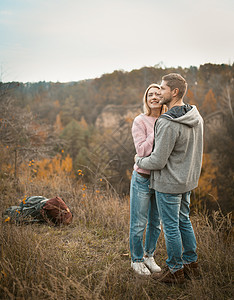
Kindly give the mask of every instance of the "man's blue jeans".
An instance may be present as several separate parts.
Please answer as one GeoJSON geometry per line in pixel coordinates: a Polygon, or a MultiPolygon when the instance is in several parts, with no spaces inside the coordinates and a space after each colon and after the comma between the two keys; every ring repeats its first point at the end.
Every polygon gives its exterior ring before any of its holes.
{"type": "Polygon", "coordinates": [[[189,217],[190,207],[189,209],[190,201],[190,196],[191,192],[188,192],[180,194],[171,194],[163,193],[155,191],[156,196],[156,200],[158,207],[160,217],[162,222],[163,228],[167,251],[168,258],[166,262],[171,272],[174,272],[182,268],[183,268],[183,264],[186,264],[197,261],[196,244],[196,240],[191,222],[189,217]]]}
{"type": "Polygon", "coordinates": [[[131,184],[130,191],[130,233],[129,240],[130,244],[131,258],[133,262],[139,262],[143,261],[143,255],[153,256],[154,252],[156,248],[156,244],[161,231],[161,226],[157,206],[155,198],[155,191],[149,188],[150,180],[144,177],[143,177],[134,170],[132,174],[131,184]],[[147,224],[145,240],[145,248],[143,251],[143,235],[146,225],[147,224]]]}

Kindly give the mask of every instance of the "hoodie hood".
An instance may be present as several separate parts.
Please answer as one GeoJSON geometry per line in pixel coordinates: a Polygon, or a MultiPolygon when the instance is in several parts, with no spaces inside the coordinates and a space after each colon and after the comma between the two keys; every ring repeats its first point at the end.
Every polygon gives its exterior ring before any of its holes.
{"type": "Polygon", "coordinates": [[[195,105],[192,105],[186,104],[182,106],[175,106],[173,107],[165,113],[160,116],[160,118],[165,118],[170,120],[176,122],[186,125],[190,127],[194,127],[198,125],[201,121],[202,123],[202,118],[195,105]]]}

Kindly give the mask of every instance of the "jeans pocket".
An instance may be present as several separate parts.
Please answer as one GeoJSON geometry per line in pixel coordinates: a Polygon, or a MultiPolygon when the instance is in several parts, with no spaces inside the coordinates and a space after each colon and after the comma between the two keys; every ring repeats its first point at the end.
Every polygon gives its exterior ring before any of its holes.
{"type": "Polygon", "coordinates": [[[146,178],[141,175],[137,173],[136,174],[136,181],[141,184],[148,185],[149,185],[150,179],[148,178],[146,178]]]}

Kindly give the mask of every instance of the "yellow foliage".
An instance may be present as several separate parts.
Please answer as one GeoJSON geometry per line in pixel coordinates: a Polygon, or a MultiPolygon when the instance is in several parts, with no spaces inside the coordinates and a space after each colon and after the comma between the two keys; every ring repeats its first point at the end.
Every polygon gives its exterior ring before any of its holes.
{"type": "Polygon", "coordinates": [[[61,114],[57,114],[56,116],[56,120],[54,125],[55,131],[60,132],[64,129],[63,128],[61,118],[61,114]]]}
{"type": "Polygon", "coordinates": [[[127,169],[126,172],[126,174],[129,180],[131,180],[132,172],[132,171],[127,169]]]}
{"type": "Polygon", "coordinates": [[[216,182],[216,175],[218,171],[218,167],[214,166],[210,156],[210,154],[205,153],[203,156],[202,172],[199,181],[198,189],[200,198],[207,198],[207,196],[211,197],[211,200],[217,201],[218,199],[218,194],[216,182]]]}
{"type": "Polygon", "coordinates": [[[72,159],[68,154],[64,160],[62,160],[62,170],[63,170],[67,173],[71,173],[72,171],[72,159]]]}
{"type": "Polygon", "coordinates": [[[55,175],[68,175],[73,176],[72,167],[72,159],[68,154],[63,160],[61,155],[57,154],[54,158],[50,159],[46,158],[42,160],[35,162],[36,167],[36,171],[35,168],[33,171],[35,175],[36,175],[38,179],[47,179],[52,177],[55,175]]]}
{"type": "Polygon", "coordinates": [[[190,105],[195,105],[196,107],[200,107],[199,106],[196,100],[195,99],[194,94],[189,88],[186,95],[186,96],[190,105]]]}
{"type": "Polygon", "coordinates": [[[202,105],[202,108],[203,112],[207,114],[215,112],[217,107],[217,102],[214,94],[212,90],[210,89],[206,95],[202,105]]]}

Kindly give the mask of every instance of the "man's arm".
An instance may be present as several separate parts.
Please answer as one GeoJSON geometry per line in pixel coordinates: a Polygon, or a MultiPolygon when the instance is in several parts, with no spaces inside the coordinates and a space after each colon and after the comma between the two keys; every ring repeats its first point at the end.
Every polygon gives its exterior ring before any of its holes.
{"type": "Polygon", "coordinates": [[[175,129],[173,127],[173,122],[162,118],[162,119],[158,120],[156,127],[155,138],[155,147],[153,151],[150,156],[141,158],[137,156],[135,159],[136,163],[140,168],[148,170],[160,170],[164,168],[173,149],[177,138],[177,134],[175,129]]]}

